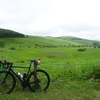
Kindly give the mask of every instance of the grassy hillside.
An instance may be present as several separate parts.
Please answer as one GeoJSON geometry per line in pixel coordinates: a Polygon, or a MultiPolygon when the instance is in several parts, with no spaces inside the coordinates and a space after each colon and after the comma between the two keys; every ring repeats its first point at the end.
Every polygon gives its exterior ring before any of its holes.
{"type": "MultiPolygon", "coordinates": [[[[92,48],[93,49],[92,45],[92,41],[87,40],[89,41],[86,42],[85,40],[82,40],[82,44],[80,41],[78,42],[73,41],[69,39],[70,40],[66,40],[52,37],[45,37],[33,36],[29,36],[25,38],[1,38],[0,40],[4,42],[5,43],[5,47],[3,48],[1,48],[1,52],[3,52],[0,55],[1,60],[3,55],[4,59],[7,59],[15,61],[15,60],[17,61],[22,60],[20,61],[25,60],[26,60],[30,58],[31,59],[39,57],[43,57],[43,58],[47,59],[49,58],[55,60],[53,59],[58,59],[60,60],[61,58],[66,59],[67,56],[67,60],[72,62],[72,61],[76,62],[74,61],[78,60],[74,58],[76,57],[80,59],[81,54],[82,54],[84,53],[77,52],[78,48],[87,48],[86,53],[85,51],[84,57],[85,55],[87,56],[89,51],[90,53],[92,48]],[[76,47],[71,46],[73,45],[76,45],[76,47]],[[13,57],[15,58],[17,59],[13,59],[13,57]],[[83,43],[84,41],[84,45],[83,43]],[[91,44],[91,48],[90,46],[91,44]]],[[[92,57],[92,54],[91,55],[92,57]]]]}
{"type": "Polygon", "coordinates": [[[4,41],[5,43],[6,45],[7,43],[6,47],[7,45],[18,44],[29,45],[33,45],[37,44],[41,46],[46,45],[60,46],[60,45],[64,46],[64,45],[68,46],[69,44],[74,45],[93,45],[93,41],[81,39],[81,40],[76,39],[76,40],[69,39],[65,39],[52,37],[45,37],[33,36],[29,36],[25,38],[1,38],[0,40],[4,41]]]}
{"type": "MultiPolygon", "coordinates": [[[[84,39],[83,42],[78,41],[78,42],[70,40],[63,39],[51,37],[27,36],[29,37],[23,38],[1,38],[0,40],[4,41],[5,43],[5,47],[1,48],[0,49],[0,59],[10,61],[14,63],[14,65],[24,66],[28,66],[29,64],[29,60],[32,59],[36,59],[41,56],[41,63],[39,67],[37,68],[42,69],[48,72],[50,76],[51,80],[50,86],[46,92],[40,93],[36,93],[30,92],[28,88],[27,88],[23,91],[18,80],[17,79],[17,84],[15,90],[9,95],[0,95],[1,100],[8,100],[9,98],[12,100],[32,100],[34,97],[34,100],[98,100],[100,97],[100,85],[99,81],[100,77],[100,48],[86,47],[86,50],[81,52],[78,51],[79,48],[85,48],[83,47],[75,47],[69,46],[69,44],[80,45],[92,45],[92,41],[87,41],[86,43],[84,39]],[[96,80],[90,81],[91,78],[93,78],[93,75],[97,75],[96,80]]],[[[26,72],[26,69],[22,69],[21,68],[17,69],[13,69],[17,72],[18,71],[22,73],[26,72]]]]}
{"type": "Polygon", "coordinates": [[[49,59],[47,58],[54,59],[58,59],[60,60],[61,58],[66,59],[67,57],[67,60],[73,62],[77,61],[77,59],[80,59],[81,61],[80,57],[84,55],[84,59],[86,57],[87,59],[88,60],[90,56],[98,56],[96,59],[98,59],[99,56],[99,55],[94,55],[95,52],[96,54],[96,49],[98,53],[99,47],[97,50],[96,48],[93,54],[93,51],[94,49],[92,45],[93,45],[93,42],[88,40],[86,41],[87,40],[77,41],[79,42],[73,41],[70,39],[69,40],[57,38],[51,37],[47,37],[33,36],[29,36],[25,38],[1,38],[0,40],[4,42],[5,43],[5,47],[0,49],[2,53],[1,52],[0,57],[1,59],[3,55],[5,60],[6,59],[12,60],[12,59],[17,61],[18,60],[26,60],[30,58],[31,60],[31,58],[34,59],[32,58],[42,57],[46,59],[46,58],[49,59]],[[81,48],[87,48],[85,53],[77,52],[78,48],[79,49],[81,48]],[[13,59],[14,56],[17,59],[13,59]],[[76,47],[72,46],[75,45],[76,45],[76,47]],[[17,56],[20,55],[21,57],[17,56]],[[87,55],[88,55],[89,55],[88,58],[87,55]],[[90,54],[91,52],[91,55],[90,54]]]}

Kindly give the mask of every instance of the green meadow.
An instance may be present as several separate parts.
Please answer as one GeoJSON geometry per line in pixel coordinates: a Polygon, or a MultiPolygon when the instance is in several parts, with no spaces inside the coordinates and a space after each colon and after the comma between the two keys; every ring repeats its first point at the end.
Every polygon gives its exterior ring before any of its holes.
{"type": "MultiPolygon", "coordinates": [[[[9,94],[5,95],[0,95],[0,100],[27,100],[100,100],[100,48],[95,48],[92,46],[94,42],[90,41],[81,41],[77,40],[73,41],[66,39],[62,39],[51,37],[30,36],[29,36],[28,36],[24,38],[1,38],[0,40],[5,42],[5,46],[2,48],[0,48],[0,60],[6,60],[10,62],[13,62],[13,65],[22,66],[29,66],[29,60],[36,59],[39,57],[41,58],[41,64],[37,67],[46,71],[47,71],[50,76],[51,80],[50,86],[49,87],[45,92],[41,92],[37,93],[38,92],[31,92],[27,87],[23,92],[23,90],[19,81],[17,79],[16,89],[15,87],[14,91],[9,94]],[[84,51],[78,51],[78,49],[83,49],[86,48],[86,50],[84,51]],[[77,45],[77,47],[69,46],[71,45],[77,45]]],[[[13,69],[17,72],[18,71],[22,73],[23,73],[28,70],[25,69],[20,68],[16,69],[13,69]]]]}

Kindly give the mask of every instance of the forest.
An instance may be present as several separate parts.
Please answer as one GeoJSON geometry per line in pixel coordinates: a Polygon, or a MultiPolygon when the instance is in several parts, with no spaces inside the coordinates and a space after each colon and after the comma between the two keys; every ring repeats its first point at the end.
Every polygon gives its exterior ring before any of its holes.
{"type": "Polygon", "coordinates": [[[10,30],[6,29],[1,29],[0,27],[0,38],[19,38],[17,37],[21,38],[24,37],[24,34],[21,34],[21,33],[10,30]]]}

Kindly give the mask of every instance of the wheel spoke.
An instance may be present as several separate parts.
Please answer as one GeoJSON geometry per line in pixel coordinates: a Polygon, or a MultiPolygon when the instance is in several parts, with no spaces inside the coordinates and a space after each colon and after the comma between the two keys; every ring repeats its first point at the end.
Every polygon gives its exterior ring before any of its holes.
{"type": "Polygon", "coordinates": [[[7,71],[1,71],[0,74],[0,94],[4,94],[9,93],[14,89],[16,83],[15,78],[13,75],[14,74],[8,73],[8,74],[6,78],[5,77],[7,73],[7,71]],[[5,80],[4,81],[4,79],[5,79],[5,80]]]}
{"type": "Polygon", "coordinates": [[[43,91],[47,89],[50,83],[50,79],[48,74],[46,74],[48,73],[42,70],[37,70],[36,74],[32,73],[31,74],[29,77],[29,82],[35,81],[33,82],[34,83],[29,85],[31,86],[29,86],[31,90],[36,91],[43,91]]]}

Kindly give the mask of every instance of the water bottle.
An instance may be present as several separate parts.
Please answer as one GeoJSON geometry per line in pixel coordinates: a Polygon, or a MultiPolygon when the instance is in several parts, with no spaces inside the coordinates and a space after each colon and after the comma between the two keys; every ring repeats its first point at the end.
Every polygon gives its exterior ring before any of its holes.
{"type": "Polygon", "coordinates": [[[17,75],[21,78],[23,78],[23,75],[19,72],[17,72],[17,75]]]}

